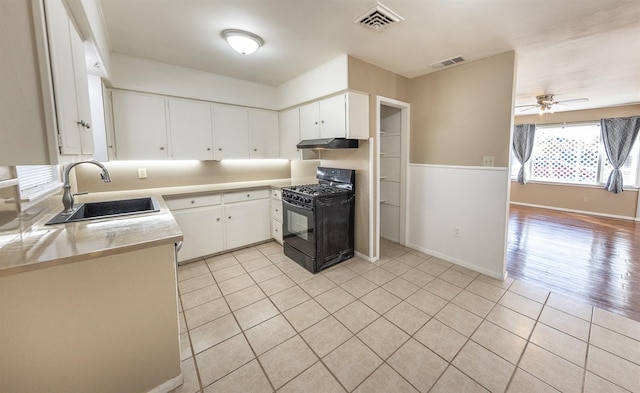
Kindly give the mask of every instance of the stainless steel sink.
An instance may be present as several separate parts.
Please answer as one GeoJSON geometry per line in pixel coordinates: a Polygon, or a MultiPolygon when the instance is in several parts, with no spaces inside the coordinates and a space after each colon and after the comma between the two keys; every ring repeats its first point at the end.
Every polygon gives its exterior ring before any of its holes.
{"type": "Polygon", "coordinates": [[[155,197],[145,197],[132,199],[85,203],[77,205],[71,213],[61,212],[45,224],[48,225],[72,222],[107,218],[156,212],[160,210],[158,202],[155,197]]]}

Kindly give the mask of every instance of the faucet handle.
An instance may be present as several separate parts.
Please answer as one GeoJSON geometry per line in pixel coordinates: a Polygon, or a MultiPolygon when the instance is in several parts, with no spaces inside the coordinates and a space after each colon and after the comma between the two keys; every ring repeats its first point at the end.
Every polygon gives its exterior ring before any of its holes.
{"type": "Polygon", "coordinates": [[[86,195],[90,193],[88,192],[77,192],[79,193],[74,193],[73,196],[84,195],[86,195]]]}

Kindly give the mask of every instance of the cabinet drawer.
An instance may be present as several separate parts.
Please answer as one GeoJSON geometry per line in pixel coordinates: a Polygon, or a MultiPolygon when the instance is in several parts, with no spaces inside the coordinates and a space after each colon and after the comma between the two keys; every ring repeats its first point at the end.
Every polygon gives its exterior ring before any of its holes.
{"type": "Polygon", "coordinates": [[[224,202],[227,203],[237,202],[258,199],[269,198],[269,189],[262,189],[260,190],[252,190],[240,192],[228,193],[224,193],[224,202]]]}
{"type": "Polygon", "coordinates": [[[272,189],[271,192],[272,198],[279,200],[281,200],[281,190],[279,189],[272,189]]]}
{"type": "Polygon", "coordinates": [[[282,202],[278,200],[272,200],[271,203],[271,215],[272,219],[282,222],[283,217],[282,214],[282,202]]]}
{"type": "Polygon", "coordinates": [[[189,197],[172,199],[165,199],[165,201],[170,210],[176,210],[195,207],[209,206],[213,205],[217,205],[221,204],[221,195],[206,195],[189,197]]]}
{"type": "Polygon", "coordinates": [[[272,220],[272,238],[276,240],[278,243],[282,244],[283,242],[282,230],[282,226],[281,222],[274,220],[272,220]]]}

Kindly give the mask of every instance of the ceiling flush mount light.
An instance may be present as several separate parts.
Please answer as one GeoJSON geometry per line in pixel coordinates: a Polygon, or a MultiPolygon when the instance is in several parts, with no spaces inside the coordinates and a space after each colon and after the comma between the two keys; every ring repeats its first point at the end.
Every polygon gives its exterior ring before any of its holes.
{"type": "Polygon", "coordinates": [[[234,29],[228,29],[221,32],[222,36],[235,51],[242,54],[250,54],[255,52],[258,48],[264,44],[264,41],[258,36],[252,33],[246,31],[234,29]]]}

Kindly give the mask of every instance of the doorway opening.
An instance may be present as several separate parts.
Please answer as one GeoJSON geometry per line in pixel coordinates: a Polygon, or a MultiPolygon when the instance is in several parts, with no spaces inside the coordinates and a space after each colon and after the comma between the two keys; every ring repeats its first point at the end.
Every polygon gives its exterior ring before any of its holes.
{"type": "Polygon", "coordinates": [[[405,246],[406,218],[406,179],[407,175],[410,104],[408,103],[378,96],[376,106],[377,110],[376,129],[376,160],[377,164],[375,181],[377,193],[374,205],[375,227],[373,234],[374,252],[373,261],[380,258],[380,238],[386,239],[405,246]]]}

